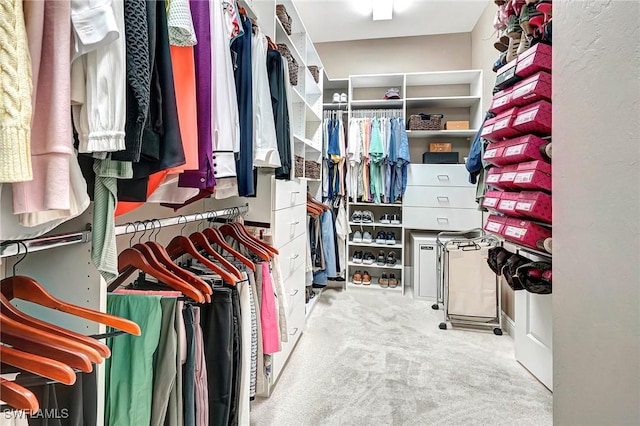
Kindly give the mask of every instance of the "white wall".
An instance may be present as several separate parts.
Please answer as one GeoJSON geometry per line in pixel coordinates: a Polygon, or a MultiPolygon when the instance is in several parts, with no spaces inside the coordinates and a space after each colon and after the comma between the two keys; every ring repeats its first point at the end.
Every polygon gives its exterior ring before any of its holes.
{"type": "Polygon", "coordinates": [[[562,0],[554,2],[554,19],[555,23],[553,69],[554,113],[554,274],[553,315],[554,381],[554,424],[559,425],[640,425],[640,136],[638,121],[640,114],[640,5],[635,1],[562,0]]]}
{"type": "Polygon", "coordinates": [[[315,45],[323,63],[325,71],[330,79],[346,78],[350,75],[365,74],[398,73],[455,70],[471,69],[471,37],[470,33],[455,34],[363,40],[337,42],[319,43],[315,45]]]}
{"type": "Polygon", "coordinates": [[[488,110],[493,96],[492,91],[495,84],[496,76],[492,69],[493,65],[499,57],[499,52],[492,46],[498,37],[493,28],[493,21],[497,8],[493,0],[487,0],[487,6],[483,14],[478,21],[471,34],[471,65],[473,69],[483,69],[483,111],[488,110]]]}

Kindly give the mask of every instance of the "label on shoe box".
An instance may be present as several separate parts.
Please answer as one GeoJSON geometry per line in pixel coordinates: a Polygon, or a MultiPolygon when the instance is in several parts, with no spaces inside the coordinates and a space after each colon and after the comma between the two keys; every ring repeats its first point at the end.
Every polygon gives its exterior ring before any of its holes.
{"type": "Polygon", "coordinates": [[[499,208],[505,210],[514,210],[516,205],[516,201],[514,200],[502,200],[500,203],[499,208]]]}
{"type": "Polygon", "coordinates": [[[502,173],[500,176],[499,181],[502,182],[513,182],[517,174],[517,172],[510,172],[506,173],[502,173]]]}
{"type": "Polygon", "coordinates": [[[508,116],[500,120],[497,120],[495,124],[494,125],[493,130],[494,132],[508,127],[512,116],[508,116]]]}
{"type": "Polygon", "coordinates": [[[497,153],[497,149],[490,149],[485,152],[484,157],[486,159],[491,158],[495,158],[497,153]]]}
{"type": "Polygon", "coordinates": [[[532,203],[530,202],[518,202],[516,206],[516,210],[529,211],[531,211],[532,205],[532,203]]]}
{"type": "Polygon", "coordinates": [[[500,223],[492,222],[488,221],[486,225],[486,230],[498,233],[500,230],[502,226],[500,223]]]}
{"type": "Polygon", "coordinates": [[[522,153],[526,145],[527,144],[519,144],[521,145],[512,146],[506,149],[504,156],[509,156],[518,155],[522,153]]]}
{"type": "Polygon", "coordinates": [[[514,98],[524,97],[525,100],[529,97],[535,96],[535,93],[528,94],[532,92],[535,87],[537,83],[537,81],[535,81],[519,87],[513,91],[513,98],[516,99],[514,98]]]}
{"type": "Polygon", "coordinates": [[[527,112],[523,114],[518,115],[514,123],[514,126],[528,122],[534,120],[538,111],[538,109],[534,109],[532,110],[527,112]]]}
{"type": "Polygon", "coordinates": [[[494,183],[499,182],[501,174],[492,174],[487,177],[487,182],[490,183],[494,183]]]}
{"type": "Polygon", "coordinates": [[[485,198],[483,202],[483,205],[489,207],[495,207],[497,204],[499,200],[499,198],[495,198],[491,197],[492,198],[486,197],[485,198]]]}
{"type": "Polygon", "coordinates": [[[522,172],[518,173],[515,177],[515,183],[530,183],[533,179],[534,173],[535,172],[532,171],[528,172],[522,172]]]}
{"type": "Polygon", "coordinates": [[[520,239],[524,237],[527,231],[526,229],[512,226],[508,226],[505,231],[503,235],[508,236],[520,239]]]}

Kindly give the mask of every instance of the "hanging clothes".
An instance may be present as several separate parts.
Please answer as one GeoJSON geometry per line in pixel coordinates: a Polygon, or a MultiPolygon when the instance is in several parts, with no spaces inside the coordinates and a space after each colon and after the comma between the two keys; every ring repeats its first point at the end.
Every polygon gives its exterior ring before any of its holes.
{"type": "Polygon", "coordinates": [[[276,50],[269,49],[267,53],[267,66],[271,96],[277,140],[278,150],[280,157],[281,166],[275,170],[276,178],[281,179],[289,180],[291,175],[291,166],[292,160],[290,127],[289,118],[289,110],[287,104],[286,84],[288,84],[288,80],[285,80],[285,70],[281,54],[276,50]]]}

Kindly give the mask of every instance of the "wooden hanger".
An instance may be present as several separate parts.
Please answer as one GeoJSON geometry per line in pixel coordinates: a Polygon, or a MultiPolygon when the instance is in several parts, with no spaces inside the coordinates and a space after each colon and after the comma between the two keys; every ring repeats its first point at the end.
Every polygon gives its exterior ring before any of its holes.
{"type": "Polygon", "coordinates": [[[226,259],[212,247],[210,243],[204,233],[198,232],[193,232],[189,237],[196,247],[199,247],[213,257],[218,260],[225,269],[234,275],[237,279],[242,280],[243,278],[241,272],[230,262],[226,259]]]}
{"type": "Polygon", "coordinates": [[[253,271],[257,270],[256,269],[255,264],[249,259],[231,247],[226,241],[223,236],[218,229],[208,227],[203,230],[203,234],[206,236],[209,241],[214,243],[230,254],[253,271]]]}
{"type": "Polygon", "coordinates": [[[101,342],[92,338],[46,322],[27,315],[23,313],[11,304],[4,295],[0,293],[0,313],[16,321],[27,325],[30,327],[55,334],[58,334],[81,343],[94,349],[104,358],[108,358],[112,355],[108,346],[101,342]]]}
{"type": "Polygon", "coordinates": [[[223,224],[219,229],[223,235],[231,237],[246,247],[255,254],[261,259],[268,262],[271,258],[270,254],[260,245],[256,244],[253,240],[247,238],[244,233],[240,231],[237,227],[232,225],[231,223],[223,224]]]}
{"type": "Polygon", "coordinates": [[[223,281],[224,281],[231,285],[235,285],[237,280],[234,276],[217,265],[201,254],[199,252],[190,239],[182,235],[175,236],[166,249],[172,259],[175,259],[184,254],[188,254],[208,268],[222,277],[223,281]]]}
{"type": "Polygon", "coordinates": [[[244,233],[245,236],[257,244],[272,255],[279,255],[279,251],[275,247],[258,238],[247,230],[245,226],[241,223],[237,222],[233,222],[233,226],[236,226],[240,232],[244,233]]]}
{"type": "Polygon", "coordinates": [[[66,342],[59,344],[60,338],[56,339],[57,336],[34,329],[0,315],[0,338],[3,343],[9,344],[17,349],[39,354],[39,355],[62,362],[73,368],[86,372],[91,372],[93,369],[91,361],[87,355],[83,352],[79,352],[74,349],[70,349],[66,342]]]}
{"type": "Polygon", "coordinates": [[[325,211],[327,211],[331,208],[325,204],[320,202],[316,200],[308,193],[307,194],[307,203],[313,205],[317,208],[324,212],[325,211]]]}
{"type": "Polygon", "coordinates": [[[0,345],[0,359],[4,363],[28,372],[68,385],[74,384],[76,380],[76,374],[68,365],[45,357],[30,353],[21,351],[5,345],[0,345]]]}
{"type": "Polygon", "coordinates": [[[30,413],[34,413],[38,411],[39,407],[38,401],[34,394],[29,390],[15,383],[15,382],[0,378],[0,393],[2,397],[2,400],[15,409],[20,410],[24,410],[30,413]]]}
{"type": "MultiPolygon", "coordinates": [[[[205,300],[203,293],[183,280],[169,273],[166,268],[159,263],[155,256],[148,258],[135,248],[127,248],[118,255],[118,271],[121,273],[129,273],[129,267],[133,267],[142,271],[156,278],[164,284],[182,293],[188,297],[199,303],[203,303],[205,300]]],[[[108,286],[111,291],[121,284],[120,277],[113,282],[108,286]]]]}
{"type": "Polygon", "coordinates": [[[316,216],[320,216],[323,212],[315,206],[311,204],[307,204],[307,212],[311,214],[316,216]]]}
{"type": "Polygon", "coordinates": [[[141,332],[140,328],[136,323],[129,320],[105,313],[93,310],[64,302],[50,295],[35,279],[25,276],[11,276],[0,281],[0,290],[7,300],[18,299],[35,303],[42,306],[94,321],[131,334],[139,336],[141,332]]]}

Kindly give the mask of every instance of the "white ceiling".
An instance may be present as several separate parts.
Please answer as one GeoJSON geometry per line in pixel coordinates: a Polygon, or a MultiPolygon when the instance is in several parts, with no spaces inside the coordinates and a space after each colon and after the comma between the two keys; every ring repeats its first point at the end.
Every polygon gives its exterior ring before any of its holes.
{"type": "Polygon", "coordinates": [[[488,4],[488,0],[394,0],[393,20],[383,21],[372,21],[372,0],[295,0],[296,7],[314,43],[324,42],[383,38],[471,32],[488,4]]]}

